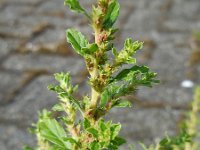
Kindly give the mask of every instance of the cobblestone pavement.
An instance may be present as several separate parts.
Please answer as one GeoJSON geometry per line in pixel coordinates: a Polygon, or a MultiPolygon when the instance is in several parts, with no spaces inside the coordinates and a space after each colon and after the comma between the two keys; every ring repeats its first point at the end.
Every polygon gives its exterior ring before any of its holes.
{"type": "MultiPolygon", "coordinates": [[[[49,83],[55,82],[52,76],[53,72],[70,71],[73,77],[74,83],[80,84],[80,95],[89,91],[85,81],[87,79],[87,75],[82,58],[75,54],[65,40],[65,29],[72,27],[78,28],[91,39],[92,32],[87,23],[81,16],[70,12],[63,4],[63,0],[1,0],[0,3],[0,136],[0,150],[20,150],[24,144],[34,145],[35,139],[27,132],[27,128],[30,127],[31,123],[37,120],[37,111],[43,108],[49,108],[57,102],[55,94],[48,91],[46,88],[49,83]]],[[[166,132],[172,135],[178,133],[178,126],[188,108],[188,104],[191,100],[193,91],[192,88],[185,88],[180,85],[185,80],[190,80],[197,84],[200,80],[200,52],[198,48],[199,41],[193,36],[192,32],[200,29],[200,0],[120,0],[121,6],[121,11],[120,18],[117,25],[122,30],[117,34],[116,44],[118,48],[122,48],[122,42],[127,37],[132,37],[137,40],[141,40],[145,42],[144,48],[137,56],[139,64],[149,65],[152,69],[158,73],[161,84],[151,89],[147,88],[140,88],[136,95],[128,97],[134,103],[134,108],[130,109],[113,110],[107,117],[123,124],[122,135],[127,138],[129,143],[136,143],[139,141],[149,143],[163,136],[166,132]]],[[[92,1],[83,0],[83,3],[88,9],[92,1]]]]}

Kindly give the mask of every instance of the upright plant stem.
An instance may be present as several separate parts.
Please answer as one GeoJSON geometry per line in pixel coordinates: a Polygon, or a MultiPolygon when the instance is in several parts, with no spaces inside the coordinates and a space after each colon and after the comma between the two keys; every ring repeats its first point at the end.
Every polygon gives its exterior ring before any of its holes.
{"type": "MultiPolygon", "coordinates": [[[[91,108],[96,108],[98,103],[98,100],[100,96],[100,93],[96,91],[92,86],[91,89],[91,108]]],[[[94,33],[95,43],[97,44],[99,48],[101,47],[99,41],[99,34],[102,29],[101,28],[97,28],[97,26],[98,26],[96,21],[94,20],[92,20],[92,24],[95,26],[93,27],[94,33]]],[[[95,63],[94,61],[94,66],[92,72],[90,74],[92,79],[94,79],[98,77],[98,68],[99,62],[98,64],[97,57],[95,63]]],[[[97,4],[99,1],[100,0],[97,0],[97,4]]]]}
{"type": "MultiPolygon", "coordinates": [[[[91,106],[92,108],[96,108],[100,94],[92,87],[91,88],[91,106]]],[[[91,76],[93,79],[97,78],[98,74],[98,62],[97,61],[93,62],[96,63],[94,65],[93,72],[92,70],[91,76]]],[[[95,42],[98,46],[98,34],[99,33],[95,32],[95,42]]]]}

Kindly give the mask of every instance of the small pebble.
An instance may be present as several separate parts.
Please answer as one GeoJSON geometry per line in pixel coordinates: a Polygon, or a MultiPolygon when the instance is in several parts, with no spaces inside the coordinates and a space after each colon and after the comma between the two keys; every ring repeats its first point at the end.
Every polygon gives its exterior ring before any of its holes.
{"type": "Polygon", "coordinates": [[[195,85],[194,84],[191,80],[184,80],[183,82],[182,80],[181,86],[185,88],[191,88],[195,85]]]}

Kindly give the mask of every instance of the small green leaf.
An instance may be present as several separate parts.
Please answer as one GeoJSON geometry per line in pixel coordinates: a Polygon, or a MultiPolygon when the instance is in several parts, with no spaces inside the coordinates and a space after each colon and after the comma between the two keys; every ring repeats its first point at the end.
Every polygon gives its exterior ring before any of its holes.
{"type": "Polygon", "coordinates": [[[89,44],[87,40],[81,33],[74,29],[69,29],[66,31],[67,39],[67,40],[72,46],[77,53],[83,56],[84,54],[82,50],[82,48],[88,47],[86,46],[89,44]]]}
{"type": "Polygon", "coordinates": [[[28,146],[24,146],[23,149],[24,150],[34,150],[34,149],[28,146]]]}
{"type": "Polygon", "coordinates": [[[130,72],[134,72],[138,71],[142,73],[147,73],[149,70],[149,68],[145,66],[138,66],[136,65],[134,66],[129,69],[125,69],[120,72],[114,79],[115,80],[121,80],[127,76],[130,72]]]}
{"type": "Polygon", "coordinates": [[[79,13],[84,13],[85,11],[80,5],[79,1],[77,0],[65,0],[64,3],[64,5],[68,5],[70,8],[70,9],[79,13]]]}
{"type": "Polygon", "coordinates": [[[97,51],[98,49],[98,45],[95,43],[91,44],[88,46],[88,48],[90,53],[93,53],[97,51]]]}
{"type": "Polygon", "coordinates": [[[97,130],[93,128],[90,128],[86,130],[90,133],[96,138],[98,137],[98,131],[97,130]]]}
{"type": "Polygon", "coordinates": [[[126,140],[118,136],[113,140],[112,140],[109,146],[110,149],[114,150],[118,150],[118,147],[126,143],[126,140]]]}
{"type": "Polygon", "coordinates": [[[125,41],[123,50],[119,52],[117,56],[115,56],[115,60],[118,64],[122,65],[120,64],[134,64],[136,63],[136,59],[134,58],[133,57],[133,56],[138,50],[142,48],[143,44],[143,42],[141,42],[135,41],[135,43],[132,39],[128,38],[129,39],[125,39],[127,40],[125,41]]]}
{"type": "Polygon", "coordinates": [[[62,105],[62,104],[59,103],[59,104],[54,105],[52,109],[54,111],[64,111],[64,109],[62,105]]]}
{"type": "Polygon", "coordinates": [[[80,145],[75,139],[66,137],[62,139],[65,141],[69,141],[71,144],[75,144],[80,147],[80,145]]]}
{"type": "Polygon", "coordinates": [[[77,109],[78,107],[78,109],[82,114],[83,112],[82,102],[77,100],[78,99],[76,99],[72,97],[70,97],[70,100],[77,109]]]}
{"type": "Polygon", "coordinates": [[[84,14],[87,18],[91,20],[91,17],[83,7],[82,8],[79,2],[79,0],[65,0],[64,3],[64,5],[68,5],[71,10],[76,12],[84,14]]]}
{"type": "Polygon", "coordinates": [[[156,73],[152,72],[150,72],[148,67],[144,66],[138,66],[136,65],[132,67],[131,68],[122,70],[119,74],[114,77],[110,82],[115,82],[124,81],[128,83],[131,83],[129,84],[136,87],[139,86],[143,86],[152,87],[152,84],[155,83],[159,83],[159,80],[155,80],[155,78],[157,75],[156,73]]]}
{"type": "Polygon", "coordinates": [[[112,0],[114,1],[109,5],[108,10],[104,19],[104,23],[103,24],[105,28],[111,28],[116,21],[117,18],[119,14],[120,5],[119,4],[116,0],[112,0]]]}
{"type": "Polygon", "coordinates": [[[88,54],[92,54],[98,50],[98,45],[95,43],[91,44],[88,44],[87,47],[83,47],[82,50],[83,53],[88,54]]]}
{"type": "Polygon", "coordinates": [[[159,143],[161,145],[166,145],[169,141],[169,139],[167,138],[162,139],[159,143]]]}
{"type": "Polygon", "coordinates": [[[43,138],[44,138],[53,144],[54,144],[58,147],[62,149],[71,149],[71,144],[68,142],[66,142],[62,139],[67,136],[66,135],[66,134],[64,130],[55,119],[43,119],[43,120],[39,122],[39,131],[43,138]]]}
{"type": "Polygon", "coordinates": [[[110,94],[108,90],[106,90],[102,93],[101,98],[100,105],[101,107],[105,107],[110,98],[110,95],[108,94],[110,94]]]}
{"type": "Polygon", "coordinates": [[[83,123],[84,129],[87,129],[91,127],[91,125],[88,119],[86,118],[85,118],[83,123]]]}
{"type": "Polygon", "coordinates": [[[112,107],[123,107],[121,108],[126,107],[131,107],[132,105],[130,101],[126,100],[117,100],[113,103],[112,107]]]}
{"type": "Polygon", "coordinates": [[[95,141],[90,144],[90,149],[93,150],[100,150],[100,144],[97,142],[95,141]]]}
{"type": "Polygon", "coordinates": [[[111,131],[111,140],[114,140],[117,136],[119,133],[121,129],[121,124],[113,124],[110,129],[111,131]]]}
{"type": "Polygon", "coordinates": [[[116,86],[112,85],[110,86],[108,86],[103,92],[101,96],[100,105],[101,107],[105,107],[108,102],[109,101],[113,100],[117,98],[118,98],[119,95],[120,97],[123,92],[123,88],[124,90],[125,85],[120,85],[116,86]]]}
{"type": "Polygon", "coordinates": [[[127,142],[126,141],[126,140],[118,136],[113,140],[117,142],[119,146],[127,142]]]}
{"type": "Polygon", "coordinates": [[[70,73],[69,72],[65,73],[61,72],[62,73],[56,73],[54,74],[55,78],[60,84],[62,88],[65,88],[70,85],[70,79],[71,81],[70,73]]]}
{"type": "Polygon", "coordinates": [[[99,123],[100,128],[102,132],[103,132],[109,128],[109,126],[106,126],[106,125],[102,119],[99,123]]]}
{"type": "Polygon", "coordinates": [[[116,49],[117,48],[112,48],[112,52],[115,57],[119,56],[118,55],[118,53],[116,49]]]}
{"type": "Polygon", "coordinates": [[[67,41],[71,44],[75,51],[82,56],[91,55],[98,50],[98,45],[96,43],[90,44],[89,43],[85,37],[79,32],[74,29],[68,29],[66,32],[67,37],[67,41]]]}

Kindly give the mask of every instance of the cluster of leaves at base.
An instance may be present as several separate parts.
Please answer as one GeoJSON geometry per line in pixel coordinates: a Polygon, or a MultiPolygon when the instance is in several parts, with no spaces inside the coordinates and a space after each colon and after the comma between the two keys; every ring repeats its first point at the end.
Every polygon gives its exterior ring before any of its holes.
{"type": "Polygon", "coordinates": [[[110,121],[106,122],[103,120],[102,119],[97,122],[99,123],[95,126],[92,126],[89,121],[89,120],[85,118],[84,123],[83,121],[84,127],[84,128],[88,134],[90,134],[94,137],[94,141],[90,144],[90,149],[93,150],[100,150],[105,149],[105,150],[109,149],[116,150],[123,144],[127,142],[122,138],[118,136],[119,133],[121,128],[121,124],[114,124],[110,121]]]}
{"type": "MultiPolygon", "coordinates": [[[[55,86],[51,85],[49,88],[57,93],[60,99],[60,103],[56,104],[53,108],[53,110],[58,111],[69,113],[71,114],[64,115],[66,114],[61,115],[56,119],[49,111],[45,110],[40,114],[39,122],[34,126],[36,127],[35,132],[39,137],[39,143],[38,147],[42,148],[42,145],[49,145],[43,150],[71,150],[75,147],[81,150],[87,149],[96,150],[108,149],[117,150],[119,146],[127,142],[122,138],[118,136],[121,126],[120,124],[114,124],[110,121],[106,122],[102,119],[98,120],[96,124],[92,126],[92,121],[86,118],[84,120],[80,120],[76,123],[74,122],[70,122],[70,118],[74,110],[69,110],[71,104],[74,109],[78,110],[83,113],[87,110],[83,109],[87,106],[87,99],[81,101],[75,100],[72,95],[76,89],[76,87],[72,86],[70,82],[70,78],[69,73],[63,74],[65,73],[55,74],[56,79],[58,80],[60,84],[55,86]],[[72,124],[76,124],[80,129],[80,137],[75,138],[69,134],[68,135],[67,126],[72,124]],[[64,105],[66,102],[69,106],[64,105]]],[[[31,150],[31,147],[26,147],[25,150],[31,150]]]]}
{"type": "MultiPolygon", "coordinates": [[[[52,117],[51,113],[46,110],[45,110],[40,114],[40,118],[36,126],[37,127],[35,131],[36,134],[41,136],[43,141],[39,141],[40,144],[38,148],[42,148],[42,144],[43,145],[47,146],[43,150],[72,150],[74,145],[75,145],[81,150],[89,149],[94,150],[116,150],[120,147],[119,146],[127,142],[122,138],[118,136],[121,126],[120,124],[113,124],[111,121],[107,122],[103,121],[105,120],[99,120],[98,124],[96,126],[92,126],[89,120],[87,119],[84,120],[81,125],[82,127],[82,131],[84,136],[77,139],[71,137],[71,135],[68,135],[67,132],[60,121],[57,120],[52,117]],[[89,138],[93,139],[84,147],[80,141],[89,140],[88,138],[89,138]],[[48,144],[48,149],[47,147],[48,144]]],[[[25,147],[24,150],[40,150],[38,149],[33,149],[30,147],[25,147]]]]}

